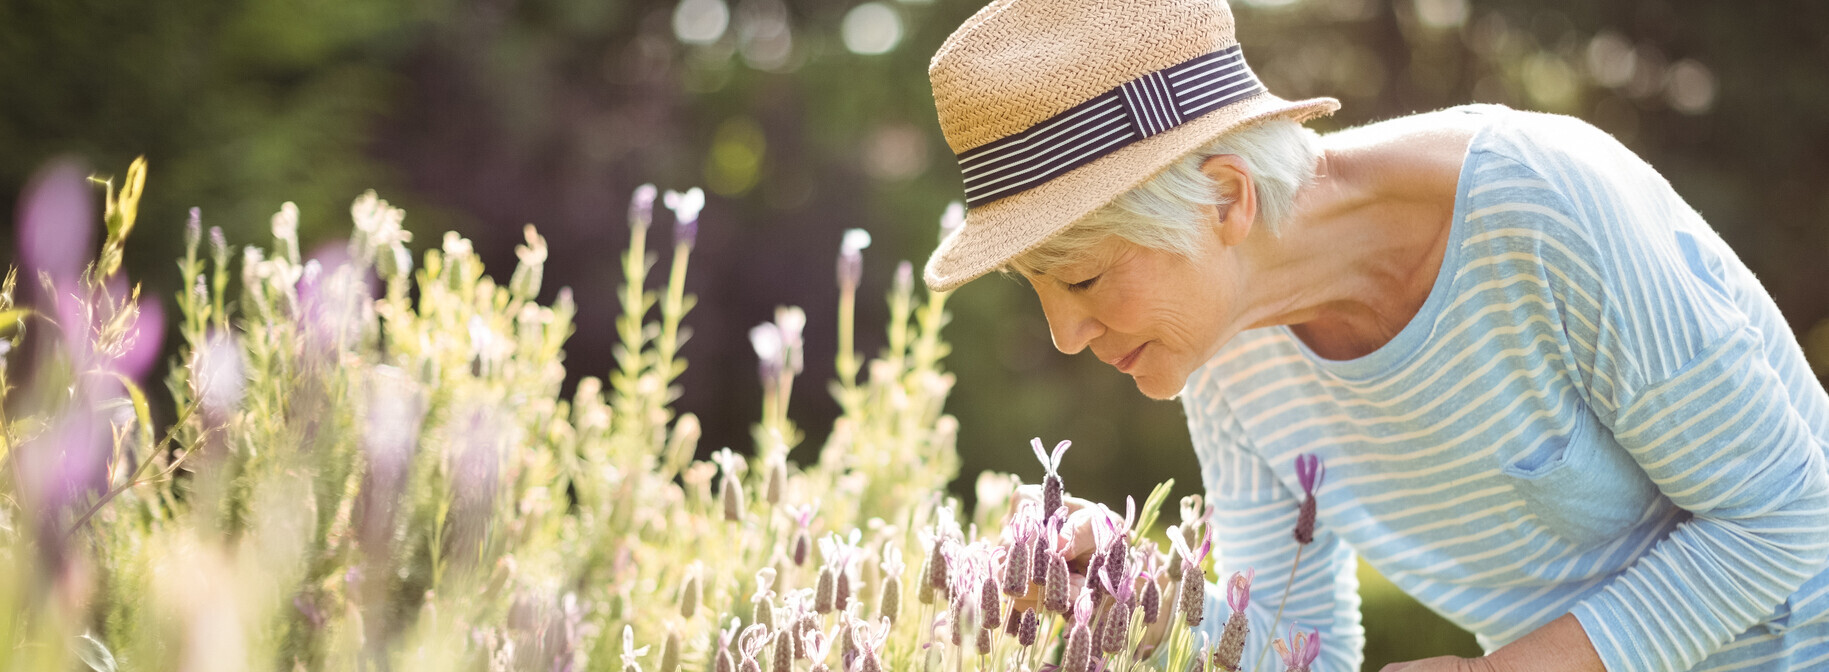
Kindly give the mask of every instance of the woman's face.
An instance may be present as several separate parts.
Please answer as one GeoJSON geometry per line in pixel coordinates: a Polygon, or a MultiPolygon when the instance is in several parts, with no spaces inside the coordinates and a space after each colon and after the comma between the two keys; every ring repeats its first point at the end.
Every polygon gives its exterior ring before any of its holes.
{"type": "Polygon", "coordinates": [[[1209,233],[1200,252],[1192,258],[1136,245],[1114,236],[1093,247],[1082,259],[1027,279],[1039,297],[1056,347],[1065,354],[1076,354],[1089,346],[1100,360],[1132,376],[1141,392],[1154,399],[1170,399],[1179,393],[1188,377],[1240,329],[1232,326],[1237,312],[1237,280],[1226,270],[1237,266],[1228,262],[1235,248],[1220,244],[1217,234],[1209,233]]]}

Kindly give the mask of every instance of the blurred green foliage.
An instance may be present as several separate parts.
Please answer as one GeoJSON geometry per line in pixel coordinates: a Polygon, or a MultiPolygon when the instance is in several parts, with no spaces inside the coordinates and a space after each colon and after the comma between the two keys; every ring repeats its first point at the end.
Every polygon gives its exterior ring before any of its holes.
{"type": "MultiPolygon", "coordinates": [[[[574,376],[610,370],[620,213],[629,187],[648,180],[673,189],[698,184],[711,190],[692,288],[702,299],[680,406],[705,418],[705,449],[742,445],[758,401],[744,331],[785,302],[806,306],[812,324],[833,323],[832,257],[847,226],[873,232],[862,293],[885,293],[894,259],[924,260],[942,207],[959,196],[958,173],[938,132],[924,69],[932,52],[979,0],[885,1],[900,36],[885,54],[853,53],[844,30],[856,0],[615,0],[274,0],[119,3],[102,0],[12,0],[0,11],[0,206],[7,208],[35,166],[66,152],[109,167],[144,152],[157,176],[142,211],[143,247],[129,251],[128,264],[156,296],[178,289],[170,268],[184,207],[202,206],[206,222],[251,236],[282,199],[300,203],[307,249],[331,236],[350,196],[376,186],[419,215],[461,227],[490,265],[507,265],[522,222],[537,222],[553,245],[544,298],[569,285],[581,300],[567,367],[574,376]],[[688,44],[675,28],[710,31],[719,7],[725,22],[712,38],[688,44]]],[[[1829,86],[1829,5],[1809,0],[1725,4],[1700,0],[1242,0],[1236,3],[1241,41],[1263,80],[1283,97],[1335,95],[1345,106],[1322,130],[1476,100],[1574,114],[1612,132],[1658,167],[1762,278],[1818,362],[1829,362],[1829,298],[1829,86]]],[[[1085,497],[1110,501],[1172,475],[1185,495],[1200,482],[1178,406],[1145,401],[1124,378],[1089,358],[1053,353],[1039,310],[1021,282],[993,277],[961,290],[950,305],[963,475],[994,468],[1036,477],[1023,446],[1031,436],[1073,439],[1079,448],[1065,475],[1085,497]]],[[[802,385],[794,399],[807,427],[827,427],[840,410],[823,390],[802,385]]],[[[808,376],[831,378],[831,334],[808,334],[808,376]]],[[[859,302],[862,324],[886,321],[879,302],[859,302]]]]}

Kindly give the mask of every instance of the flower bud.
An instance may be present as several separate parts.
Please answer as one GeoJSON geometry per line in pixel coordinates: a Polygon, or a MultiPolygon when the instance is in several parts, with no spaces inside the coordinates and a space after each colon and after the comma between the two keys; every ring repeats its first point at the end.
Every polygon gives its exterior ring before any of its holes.
{"type": "Polygon", "coordinates": [[[1298,520],[1293,533],[1294,538],[1298,544],[1305,545],[1313,542],[1314,531],[1316,522],[1316,505],[1314,497],[1310,495],[1303,500],[1300,508],[1298,520]]]}
{"type": "Polygon", "coordinates": [[[1213,653],[1213,660],[1215,668],[1229,672],[1237,672],[1240,668],[1243,654],[1249,630],[1248,618],[1243,611],[1234,611],[1228,618],[1221,638],[1213,653]]]}
{"type": "Polygon", "coordinates": [[[1039,632],[1039,617],[1033,608],[1025,610],[1020,619],[1021,623],[1017,637],[1019,643],[1023,646],[1031,646],[1036,642],[1039,632]]]}
{"type": "Polygon", "coordinates": [[[744,496],[741,484],[733,475],[727,472],[725,476],[720,482],[720,493],[723,509],[723,516],[726,521],[741,522],[744,518],[744,496]]]}
{"type": "Polygon", "coordinates": [[[893,576],[886,579],[880,599],[878,617],[893,623],[899,614],[902,586],[902,580],[900,576],[893,576]]]}
{"type": "Polygon", "coordinates": [[[979,629],[977,632],[976,645],[977,651],[980,656],[988,655],[992,649],[992,629],[979,629]]]}
{"type": "Polygon", "coordinates": [[[842,291],[854,291],[861,279],[862,269],[862,250],[871,245],[871,236],[866,230],[853,228],[844,233],[837,265],[837,280],[842,291]]]}
{"type": "Polygon", "coordinates": [[[660,662],[659,672],[677,672],[680,665],[681,649],[681,642],[679,634],[675,631],[670,630],[663,644],[660,662]]]}
{"type": "Polygon", "coordinates": [[[657,188],[652,184],[641,184],[633,193],[629,208],[628,218],[631,229],[644,230],[648,228],[652,220],[652,207],[657,195],[657,188]]]}
{"type": "Polygon", "coordinates": [[[1152,625],[1158,621],[1160,617],[1161,594],[1159,586],[1154,578],[1145,579],[1145,587],[1139,599],[1143,614],[1143,623],[1152,625]]]}
{"type": "Polygon", "coordinates": [[[195,250],[199,246],[202,236],[200,208],[194,207],[189,209],[185,232],[185,242],[187,250],[195,250]]]}
{"type": "Polygon", "coordinates": [[[1004,593],[1013,597],[1020,597],[1027,593],[1030,573],[1028,561],[1031,556],[1029,549],[1032,544],[1027,540],[1019,539],[1005,556],[1005,570],[1000,582],[1004,593]]]}
{"type": "Polygon", "coordinates": [[[682,584],[680,603],[680,615],[688,620],[694,616],[702,598],[702,591],[698,574],[690,571],[682,584]]]}
{"type": "Polygon", "coordinates": [[[812,543],[810,534],[807,529],[803,528],[797,532],[793,542],[792,557],[793,561],[796,566],[804,566],[809,556],[812,543]]]}
{"type": "Polygon", "coordinates": [[[771,460],[765,487],[765,501],[772,505],[776,505],[780,502],[788,475],[785,457],[777,456],[771,460]]]}
{"type": "Polygon", "coordinates": [[[793,628],[782,628],[774,637],[774,644],[773,659],[770,672],[792,672],[795,655],[794,639],[791,634],[793,628]]]}
{"type": "Polygon", "coordinates": [[[683,245],[690,248],[695,244],[698,228],[698,219],[705,202],[703,191],[698,186],[684,192],[667,191],[664,196],[664,205],[674,211],[676,217],[675,236],[675,246],[683,245]]]}
{"type": "Polygon", "coordinates": [[[1043,608],[1052,613],[1061,614],[1067,611],[1069,604],[1069,586],[1070,576],[1065,558],[1058,554],[1050,554],[1049,566],[1046,583],[1044,589],[1043,608]]]}
{"type": "Polygon", "coordinates": [[[1060,672],[1089,672],[1092,654],[1092,635],[1083,621],[1075,624],[1068,636],[1066,647],[1061,659],[1060,672]]]}

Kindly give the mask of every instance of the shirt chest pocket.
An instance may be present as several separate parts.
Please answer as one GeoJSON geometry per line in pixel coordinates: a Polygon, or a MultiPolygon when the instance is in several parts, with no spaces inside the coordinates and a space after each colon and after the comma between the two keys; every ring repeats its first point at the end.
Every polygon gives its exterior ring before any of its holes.
{"type": "Polygon", "coordinates": [[[1531,516],[1547,532],[1585,550],[1614,540],[1645,519],[1661,495],[1641,466],[1613,439],[1612,432],[1583,408],[1568,436],[1554,437],[1520,454],[1510,456],[1501,469],[1525,504],[1521,515],[1531,516]]]}

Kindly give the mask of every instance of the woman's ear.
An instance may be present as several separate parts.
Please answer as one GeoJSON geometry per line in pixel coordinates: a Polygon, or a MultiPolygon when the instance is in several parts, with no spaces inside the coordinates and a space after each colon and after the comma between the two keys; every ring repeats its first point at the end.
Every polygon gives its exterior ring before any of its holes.
{"type": "Polygon", "coordinates": [[[1216,195],[1226,203],[1217,207],[1216,223],[1222,242],[1228,246],[1236,246],[1242,244],[1248,236],[1256,219],[1257,209],[1253,179],[1242,158],[1236,155],[1225,154],[1208,157],[1199,168],[1213,182],[1216,195]]]}

